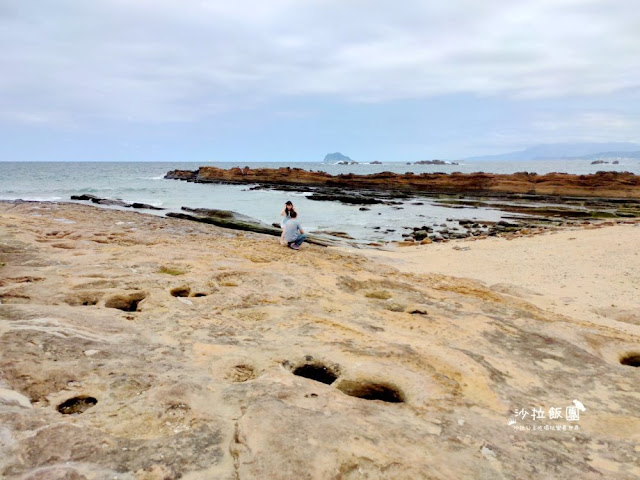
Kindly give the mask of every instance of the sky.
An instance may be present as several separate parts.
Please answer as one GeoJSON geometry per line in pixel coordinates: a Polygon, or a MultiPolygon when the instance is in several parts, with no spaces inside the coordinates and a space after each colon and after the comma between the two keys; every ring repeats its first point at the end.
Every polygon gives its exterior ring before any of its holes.
{"type": "Polygon", "coordinates": [[[541,143],[576,142],[640,142],[640,10],[636,0],[451,0],[444,2],[421,0],[388,1],[370,0],[90,0],[0,0],[0,161],[321,161],[327,153],[339,151],[357,161],[412,161],[437,158],[452,159],[517,150],[541,143]]]}

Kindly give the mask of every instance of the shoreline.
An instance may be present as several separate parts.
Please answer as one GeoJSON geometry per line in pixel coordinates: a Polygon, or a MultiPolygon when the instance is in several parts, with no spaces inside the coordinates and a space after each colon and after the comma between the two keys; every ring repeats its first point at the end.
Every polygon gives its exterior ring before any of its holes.
{"type": "MultiPolygon", "coordinates": [[[[302,470],[313,480],[358,471],[372,479],[432,477],[441,480],[452,478],[588,478],[593,475],[621,480],[640,475],[637,461],[640,421],[634,364],[640,342],[639,325],[621,321],[595,322],[545,309],[526,298],[532,293],[439,273],[409,272],[401,262],[369,258],[356,251],[306,245],[297,253],[262,235],[229,230],[190,221],[86,205],[24,202],[0,205],[0,417],[2,421],[0,474],[3,478],[62,477],[106,479],[121,476],[138,480],[234,478],[298,478],[302,470]],[[514,418],[515,409],[568,407],[576,399],[586,407],[578,420],[514,418]]],[[[565,232],[522,239],[448,243],[406,250],[406,260],[420,266],[420,252],[429,252],[444,260],[448,254],[461,255],[457,265],[495,244],[509,247],[538,242],[558,254],[554,267],[560,272],[580,269],[581,255],[561,255],[566,244],[583,241],[595,253],[599,245],[590,234],[629,238],[615,229],[640,233],[640,227],[622,226],[571,232],[577,240],[564,239],[565,232]],[[471,250],[452,250],[469,244],[471,250]]],[[[522,272],[523,256],[503,255],[513,274],[522,272]]],[[[618,284],[601,282],[602,294],[615,294],[618,284]]],[[[620,270],[625,290],[636,284],[620,270]]]]}
{"type": "MultiPolygon", "coordinates": [[[[640,218],[625,216],[614,218],[610,215],[585,215],[579,212],[546,208],[551,216],[514,215],[501,217],[509,220],[491,221],[480,220],[473,216],[473,220],[466,218],[461,219],[447,218],[445,224],[424,225],[417,227],[402,227],[398,225],[390,225],[391,232],[399,229],[408,232],[402,234],[402,239],[381,241],[355,238],[343,232],[326,229],[319,230],[309,238],[309,242],[323,246],[347,246],[357,249],[380,249],[385,250],[399,246],[407,247],[454,241],[475,241],[490,238],[505,238],[510,240],[516,238],[527,237],[575,228],[598,228],[620,224],[631,224],[640,223],[640,218]]],[[[183,207],[176,211],[168,210],[143,203],[125,202],[119,199],[102,198],[91,195],[71,195],[71,201],[59,200],[0,200],[0,204],[43,203],[66,205],[83,205],[117,211],[133,211],[162,218],[180,218],[195,222],[212,224],[226,229],[266,234],[273,236],[280,236],[280,230],[275,224],[269,225],[253,218],[228,210],[183,207]],[[85,200],[92,203],[79,203],[85,200]]],[[[512,207],[513,212],[526,212],[527,207],[512,207]]]]}
{"type": "Polygon", "coordinates": [[[615,326],[636,335],[640,335],[640,297],[635,286],[640,284],[640,253],[636,250],[640,240],[640,222],[621,222],[616,224],[559,229],[518,236],[483,239],[479,241],[461,241],[424,246],[358,251],[361,256],[395,268],[404,273],[441,274],[477,280],[491,290],[523,299],[543,309],[576,319],[582,319],[602,325],[615,326]]]}
{"type": "Polygon", "coordinates": [[[410,205],[425,205],[455,209],[465,209],[473,219],[447,218],[446,222],[428,223],[421,213],[414,220],[414,225],[391,225],[390,228],[403,231],[402,236],[408,242],[435,242],[474,237],[495,236],[523,231],[543,230],[574,221],[600,222],[604,219],[640,218],[640,176],[627,172],[599,172],[587,175],[578,175],[554,173],[543,175],[525,172],[511,174],[463,173],[425,173],[417,175],[410,172],[403,174],[384,172],[365,175],[349,174],[332,175],[319,171],[309,171],[297,168],[236,168],[224,169],[208,166],[193,170],[176,170],[166,173],[165,179],[207,184],[251,185],[250,190],[264,189],[282,191],[309,192],[308,200],[340,203],[359,207],[364,211],[371,210],[372,205],[386,205],[396,209],[403,209],[410,205]],[[501,221],[488,221],[473,215],[473,209],[500,212],[501,221]]]}

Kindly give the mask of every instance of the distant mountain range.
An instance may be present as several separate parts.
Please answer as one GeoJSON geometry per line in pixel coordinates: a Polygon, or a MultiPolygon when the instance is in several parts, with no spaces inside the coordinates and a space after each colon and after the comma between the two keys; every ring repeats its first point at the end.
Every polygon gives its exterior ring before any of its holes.
{"type": "Polygon", "coordinates": [[[612,142],[614,143],[571,143],[549,144],[539,145],[519,151],[495,155],[477,156],[463,159],[466,161],[501,161],[518,160],[522,161],[533,160],[576,159],[584,159],[593,160],[611,158],[640,158],[640,144],[634,143],[612,142]]]}
{"type": "Polygon", "coordinates": [[[582,156],[577,158],[592,160],[609,159],[640,159],[640,150],[638,151],[627,152],[623,151],[601,152],[594,154],[582,156]]]}

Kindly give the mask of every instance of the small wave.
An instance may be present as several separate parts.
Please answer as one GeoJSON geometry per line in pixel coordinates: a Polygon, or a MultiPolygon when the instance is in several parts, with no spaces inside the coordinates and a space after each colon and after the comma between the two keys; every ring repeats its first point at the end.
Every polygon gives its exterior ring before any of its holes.
{"type": "Polygon", "coordinates": [[[58,201],[63,198],[58,196],[48,197],[24,196],[0,196],[0,200],[7,201],[12,201],[21,200],[26,201],[49,202],[58,201]]]}
{"type": "Polygon", "coordinates": [[[157,200],[139,199],[141,198],[135,199],[131,199],[124,197],[126,198],[122,198],[122,201],[129,203],[142,203],[154,206],[155,207],[162,207],[165,203],[161,200],[157,200]]]}
{"type": "Polygon", "coordinates": [[[139,192],[144,192],[148,194],[150,191],[154,191],[152,189],[145,187],[123,187],[118,189],[118,193],[119,191],[121,195],[127,192],[134,192],[138,193],[139,192]]]}
{"type": "Polygon", "coordinates": [[[80,194],[85,193],[90,194],[94,194],[98,195],[102,193],[111,192],[116,192],[115,195],[122,195],[128,192],[148,192],[151,190],[147,187],[130,187],[124,186],[122,187],[114,188],[110,187],[90,188],[81,188],[61,190],[55,190],[63,193],[80,194]]]}
{"type": "Polygon", "coordinates": [[[83,188],[78,191],[92,193],[94,193],[102,191],[112,191],[116,189],[114,188],[108,187],[100,188],[86,187],[88,188],[83,188]]]}
{"type": "MultiPolygon", "coordinates": [[[[61,188],[51,189],[54,193],[61,195],[73,194],[74,195],[84,193],[98,193],[102,191],[114,191],[114,188],[79,188],[61,188]]],[[[8,190],[5,190],[1,192],[4,194],[17,194],[20,192],[8,190]]]]}

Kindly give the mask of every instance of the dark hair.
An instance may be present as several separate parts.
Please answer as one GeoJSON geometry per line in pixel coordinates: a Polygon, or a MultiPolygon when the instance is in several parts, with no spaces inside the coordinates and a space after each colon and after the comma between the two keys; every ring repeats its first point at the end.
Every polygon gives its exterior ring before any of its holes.
{"type": "Polygon", "coordinates": [[[297,216],[297,212],[294,210],[293,209],[290,213],[290,217],[292,218],[296,218],[297,216]]]}
{"type": "Polygon", "coordinates": [[[291,201],[287,201],[286,203],[285,201],[285,205],[289,205],[293,206],[292,202],[291,201]]]}

